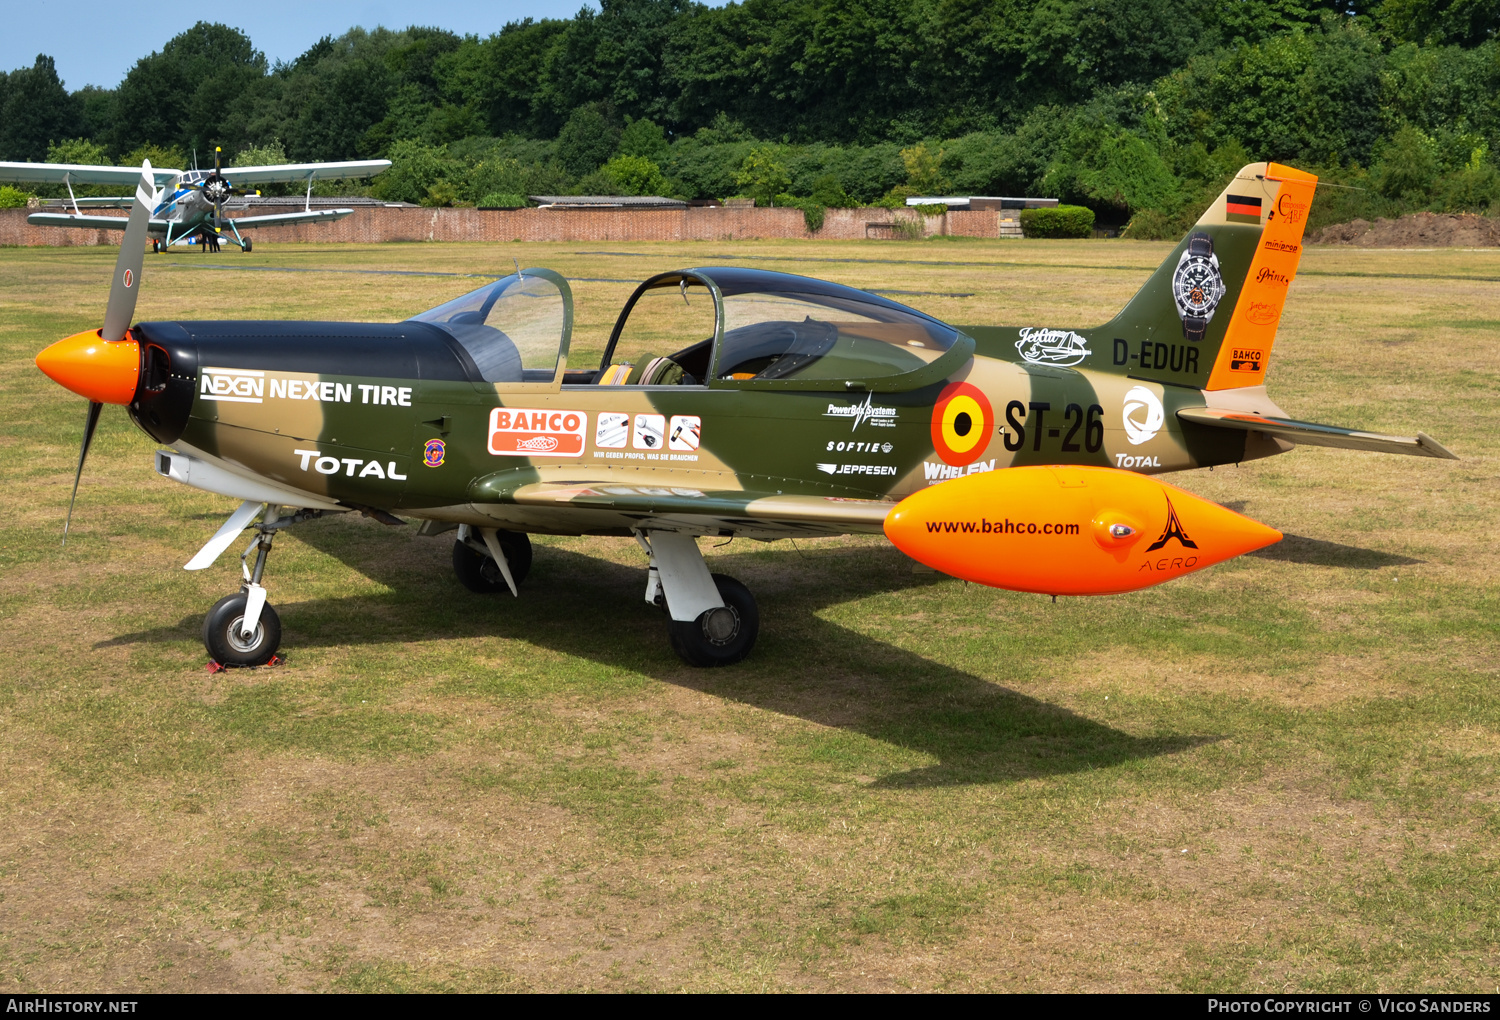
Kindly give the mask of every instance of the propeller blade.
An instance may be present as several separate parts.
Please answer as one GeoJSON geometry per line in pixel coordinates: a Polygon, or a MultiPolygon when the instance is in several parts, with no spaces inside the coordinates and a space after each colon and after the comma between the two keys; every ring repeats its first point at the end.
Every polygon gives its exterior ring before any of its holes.
{"type": "Polygon", "coordinates": [[[139,280],[143,264],[151,211],[156,192],[149,160],[143,160],[141,173],[117,262],[101,335],[105,341],[117,341],[123,339],[132,322],[137,299],[139,280]]]}
{"type": "Polygon", "coordinates": [[[63,536],[63,543],[65,546],[84,464],[102,412],[103,403],[91,401],[89,404],[79,458],[63,536]]]}

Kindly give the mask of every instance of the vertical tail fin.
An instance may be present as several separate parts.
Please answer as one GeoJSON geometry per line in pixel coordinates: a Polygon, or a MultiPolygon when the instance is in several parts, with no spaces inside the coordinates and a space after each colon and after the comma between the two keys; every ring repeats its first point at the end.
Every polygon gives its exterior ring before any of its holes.
{"type": "Polygon", "coordinates": [[[1272,162],[1246,165],[1202,215],[1196,225],[1115,319],[1093,333],[1097,347],[1110,343],[1113,368],[1133,377],[1212,390],[1262,385],[1287,293],[1300,261],[1303,234],[1317,179],[1314,175],[1272,162]]]}

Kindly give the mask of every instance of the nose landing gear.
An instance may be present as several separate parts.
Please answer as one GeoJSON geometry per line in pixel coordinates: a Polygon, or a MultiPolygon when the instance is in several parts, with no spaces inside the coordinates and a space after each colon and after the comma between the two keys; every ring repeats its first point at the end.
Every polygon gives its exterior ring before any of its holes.
{"type": "MultiPolygon", "coordinates": [[[[252,525],[257,533],[240,557],[244,581],[240,591],[218,601],[206,616],[203,629],[204,644],[212,660],[211,667],[254,667],[272,663],[280,646],[282,633],[279,615],[266,601],[267,593],[261,582],[276,532],[297,523],[323,515],[323,510],[300,510],[288,516],[281,516],[277,507],[267,506],[259,522],[252,525]],[[249,561],[253,553],[253,568],[249,561]]],[[[232,519],[226,528],[233,527],[236,522],[232,519]]]]}

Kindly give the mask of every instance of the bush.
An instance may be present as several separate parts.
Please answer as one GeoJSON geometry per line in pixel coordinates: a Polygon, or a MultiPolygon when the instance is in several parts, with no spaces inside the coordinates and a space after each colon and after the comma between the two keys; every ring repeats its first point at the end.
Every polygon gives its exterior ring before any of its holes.
{"type": "Polygon", "coordinates": [[[1144,209],[1135,214],[1121,233],[1122,237],[1141,240],[1167,240],[1177,238],[1181,232],[1177,230],[1174,218],[1158,210],[1144,209]]]}
{"type": "Polygon", "coordinates": [[[773,200],[773,205],[781,207],[798,208],[803,212],[806,229],[811,233],[817,233],[825,223],[825,207],[814,199],[804,199],[798,198],[788,193],[776,194],[773,200]]]}
{"type": "Polygon", "coordinates": [[[30,195],[10,185],[2,185],[0,189],[0,209],[19,208],[26,208],[30,195]]]}
{"type": "Polygon", "coordinates": [[[1091,236],[1095,217],[1094,212],[1086,207],[1066,205],[1050,208],[1028,209],[1020,211],[1020,220],[1024,236],[1032,238],[1082,238],[1091,236]]]}
{"type": "Polygon", "coordinates": [[[607,162],[601,171],[610,178],[614,185],[612,193],[627,196],[664,196],[669,189],[658,165],[644,156],[632,155],[619,155],[607,162]]]}
{"type": "Polygon", "coordinates": [[[518,194],[504,194],[497,193],[487,195],[478,201],[477,206],[482,209],[506,209],[525,208],[529,204],[526,196],[518,194]]]}

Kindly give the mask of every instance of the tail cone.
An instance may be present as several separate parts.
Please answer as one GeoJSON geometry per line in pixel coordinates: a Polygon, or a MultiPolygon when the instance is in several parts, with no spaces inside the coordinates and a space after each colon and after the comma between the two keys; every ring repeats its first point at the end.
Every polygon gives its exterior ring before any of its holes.
{"type": "Polygon", "coordinates": [[[35,361],[39,369],[62,386],[94,402],[124,405],[130,403],[136,391],[140,373],[140,345],[128,336],[124,339],[112,342],[103,340],[98,329],[74,335],[52,344],[37,355],[35,361]]]}

